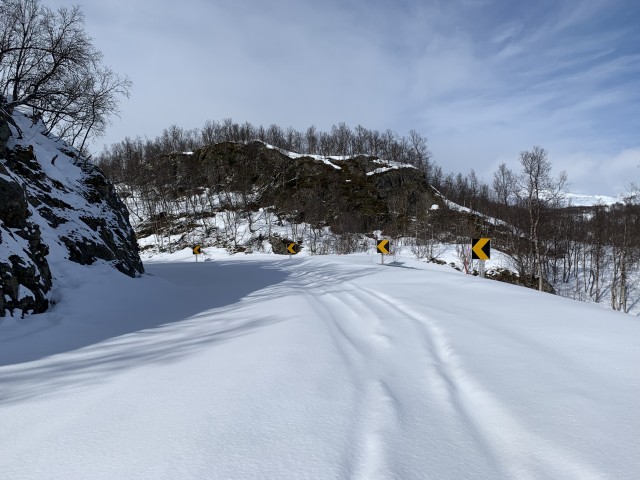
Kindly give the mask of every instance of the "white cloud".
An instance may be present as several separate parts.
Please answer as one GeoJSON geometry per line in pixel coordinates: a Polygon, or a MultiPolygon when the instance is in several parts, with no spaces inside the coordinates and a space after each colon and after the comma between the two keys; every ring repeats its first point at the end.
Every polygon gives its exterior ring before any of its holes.
{"type": "Polygon", "coordinates": [[[446,170],[487,172],[499,159],[517,159],[518,152],[537,144],[558,152],[577,186],[594,189],[600,185],[576,170],[596,159],[613,159],[635,148],[640,121],[636,114],[640,95],[636,87],[640,54],[628,25],[621,24],[614,29],[579,29],[614,7],[607,2],[580,2],[564,0],[545,10],[536,4],[501,6],[492,1],[424,2],[345,2],[231,1],[137,2],[85,0],[87,27],[112,68],[131,76],[135,85],[131,99],[123,104],[122,118],[108,131],[107,143],[138,135],[154,136],[172,123],[187,128],[200,127],[205,120],[231,117],[239,121],[305,128],[312,124],[325,129],[338,122],[406,133],[412,127],[427,136],[436,161],[446,170]]]}

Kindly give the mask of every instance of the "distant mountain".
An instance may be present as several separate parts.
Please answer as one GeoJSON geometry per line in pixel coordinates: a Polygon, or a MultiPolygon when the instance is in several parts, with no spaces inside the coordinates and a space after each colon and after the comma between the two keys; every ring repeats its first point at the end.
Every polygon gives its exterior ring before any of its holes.
{"type": "Polygon", "coordinates": [[[602,195],[594,195],[575,193],[567,193],[565,197],[570,206],[580,207],[584,207],[600,205],[604,205],[609,206],[614,204],[623,202],[620,198],[602,195]]]}

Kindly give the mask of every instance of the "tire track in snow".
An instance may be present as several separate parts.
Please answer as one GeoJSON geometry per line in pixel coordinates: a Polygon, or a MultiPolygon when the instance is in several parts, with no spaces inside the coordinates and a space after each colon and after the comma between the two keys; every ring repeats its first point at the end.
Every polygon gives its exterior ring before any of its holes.
{"type": "MultiPolygon", "coordinates": [[[[399,424],[402,420],[404,409],[401,404],[400,396],[394,394],[390,386],[403,374],[413,378],[412,389],[414,394],[420,392],[420,397],[426,399],[435,397],[452,424],[452,428],[458,429],[460,425],[467,428],[474,426],[459,399],[458,388],[455,375],[447,370],[445,356],[450,354],[451,349],[447,346],[440,350],[428,334],[425,338],[424,330],[416,328],[416,319],[405,312],[400,311],[393,302],[381,297],[380,293],[363,287],[349,284],[350,289],[344,296],[351,297],[346,304],[350,309],[353,302],[363,306],[365,311],[377,319],[376,325],[380,330],[386,325],[400,332],[403,337],[398,349],[390,349],[384,356],[384,373],[377,376],[389,378],[389,383],[379,382],[381,391],[376,392],[376,396],[381,399],[378,403],[384,407],[375,409],[380,412],[392,399],[394,406],[393,413],[396,420],[395,431],[388,434],[387,438],[393,442],[402,437],[399,424]],[[407,351],[403,349],[408,338],[416,339],[416,347],[407,351]],[[417,351],[423,351],[422,359],[411,355],[417,351]],[[420,386],[421,373],[424,384],[420,386]]],[[[503,474],[503,470],[479,432],[472,427],[471,432],[479,451],[489,463],[494,471],[503,474]]],[[[403,478],[392,474],[388,469],[382,476],[383,469],[374,462],[362,462],[362,475],[354,478],[403,478]]],[[[374,429],[370,449],[370,459],[381,455],[375,447],[378,431],[374,429]]],[[[370,422],[374,427],[380,417],[373,414],[370,422]]],[[[412,429],[413,425],[403,422],[405,428],[412,429]]],[[[386,338],[391,339],[391,334],[383,333],[386,338]]],[[[389,347],[394,345],[393,340],[389,340],[389,347]]],[[[399,449],[404,445],[400,441],[399,449]]]]}
{"type": "Polygon", "coordinates": [[[398,404],[389,387],[384,381],[378,379],[369,382],[365,396],[366,401],[363,405],[362,417],[360,421],[362,429],[354,463],[351,467],[351,478],[355,480],[363,480],[393,478],[399,478],[394,471],[392,462],[393,450],[389,447],[390,439],[394,437],[394,433],[398,428],[398,404]]]}
{"type": "Polygon", "coordinates": [[[433,356],[439,373],[448,386],[449,398],[458,414],[472,427],[485,450],[495,459],[507,478],[516,478],[526,480],[534,480],[540,478],[555,478],[589,480],[602,480],[608,477],[589,465],[587,460],[578,458],[570,451],[562,446],[540,437],[528,429],[497,399],[466,372],[441,328],[432,320],[386,294],[361,287],[372,302],[384,303],[413,321],[425,340],[425,345],[433,356]]]}
{"type": "Polygon", "coordinates": [[[345,363],[348,367],[354,379],[358,379],[357,375],[353,375],[353,366],[359,363],[363,354],[361,346],[355,343],[336,319],[332,310],[315,297],[316,295],[304,292],[303,294],[308,303],[313,311],[317,314],[319,318],[327,318],[331,321],[328,330],[331,337],[345,363]],[[350,348],[345,348],[345,342],[341,341],[346,339],[346,344],[350,348]]]}
{"type": "MultiPolygon", "coordinates": [[[[337,288],[335,279],[327,277],[319,281],[309,272],[304,272],[303,292],[320,317],[327,320],[326,325],[340,350],[347,346],[344,357],[361,394],[358,398],[356,410],[359,414],[354,426],[353,439],[354,451],[344,459],[350,478],[355,480],[397,478],[413,478],[418,472],[402,472],[402,465],[395,465],[399,453],[409,447],[416,434],[429,436],[428,431],[416,429],[415,421],[424,404],[420,399],[437,394],[449,420],[444,422],[456,429],[458,424],[470,425],[469,419],[458,420],[457,410],[452,407],[451,397],[455,397],[455,385],[447,373],[438,370],[443,363],[431,353],[436,347],[424,348],[422,331],[416,332],[415,319],[402,315],[398,317],[398,310],[369,291],[350,282],[343,282],[337,288]],[[426,383],[421,385],[416,372],[421,370],[420,363],[424,364],[426,383]],[[424,351],[424,359],[414,358],[417,351],[424,351]],[[410,405],[403,406],[407,393],[412,399],[410,405]],[[415,417],[404,416],[410,410],[415,417]],[[397,394],[393,388],[400,389],[397,394]]],[[[492,452],[484,451],[482,456],[492,461],[492,452]]],[[[477,443],[482,447],[487,444],[478,439],[477,443]]],[[[501,471],[497,465],[493,465],[493,471],[501,471]]]]}
{"type": "Polygon", "coordinates": [[[455,417],[457,422],[471,435],[479,451],[501,477],[505,477],[505,471],[494,452],[489,446],[482,432],[476,426],[472,416],[462,401],[461,386],[466,373],[449,359],[453,358],[453,349],[439,329],[432,331],[425,330],[425,324],[415,315],[407,309],[400,308],[397,302],[386,294],[363,287],[359,287],[359,292],[362,296],[362,300],[377,306],[377,310],[387,311],[395,323],[402,319],[408,320],[406,324],[416,337],[420,339],[423,356],[423,372],[428,383],[428,393],[429,397],[436,399],[447,414],[455,417]]]}
{"type": "Polygon", "coordinates": [[[367,371],[370,357],[366,347],[354,340],[337,319],[333,310],[317,297],[331,294],[325,293],[316,296],[312,293],[303,293],[313,311],[317,313],[319,318],[328,320],[326,327],[338,351],[343,359],[357,392],[354,409],[355,421],[353,431],[347,432],[351,438],[349,443],[352,447],[351,451],[344,452],[341,463],[345,472],[349,472],[348,478],[355,479],[385,478],[378,475],[385,465],[384,441],[379,430],[379,422],[383,420],[385,415],[379,413],[379,407],[375,399],[376,395],[376,384],[369,378],[371,373],[367,371]]]}
{"type": "Polygon", "coordinates": [[[355,408],[356,416],[352,438],[353,450],[346,455],[343,462],[350,479],[358,480],[398,478],[393,469],[393,455],[395,449],[390,447],[397,436],[400,428],[401,404],[384,378],[385,369],[381,367],[381,363],[386,363],[386,354],[381,362],[381,356],[392,344],[390,338],[380,330],[383,324],[381,318],[347,289],[338,290],[322,288],[323,282],[311,282],[313,292],[306,291],[304,295],[312,307],[326,322],[327,327],[350,370],[358,391],[357,404],[355,408]],[[341,345],[349,345],[347,350],[341,345]],[[341,312],[338,316],[335,312],[341,312]]]}
{"type": "Polygon", "coordinates": [[[402,395],[393,395],[393,388],[400,386],[393,375],[401,372],[393,369],[405,359],[406,353],[401,351],[409,331],[422,345],[423,357],[414,359],[416,364],[422,361],[429,388],[424,394],[438,399],[443,409],[462,424],[478,450],[495,471],[497,478],[516,478],[526,480],[542,478],[557,478],[599,480],[607,477],[562,445],[555,444],[531,431],[503,404],[466,371],[441,327],[433,320],[387,294],[357,285],[357,282],[343,281],[311,271],[305,274],[304,289],[324,311],[337,344],[349,345],[349,361],[354,377],[360,377],[360,388],[364,391],[358,402],[363,413],[357,423],[355,460],[351,464],[351,478],[397,478],[398,469],[394,468],[394,445],[403,446],[402,395]],[[396,349],[393,336],[384,330],[392,320],[394,330],[405,330],[396,349]],[[367,321],[355,321],[362,317],[367,321]]]}
{"type": "Polygon", "coordinates": [[[351,344],[359,344],[359,350],[364,361],[360,367],[360,377],[365,378],[355,434],[355,449],[350,468],[350,478],[357,480],[400,478],[394,470],[393,460],[396,450],[395,446],[397,439],[402,437],[402,406],[387,380],[390,361],[394,345],[389,335],[382,331],[383,321],[379,314],[365,303],[352,291],[353,285],[345,283],[342,291],[325,293],[321,298],[332,312],[336,310],[348,313],[337,318],[333,315],[332,320],[351,344]],[[340,323],[348,324],[340,327],[340,323]]]}

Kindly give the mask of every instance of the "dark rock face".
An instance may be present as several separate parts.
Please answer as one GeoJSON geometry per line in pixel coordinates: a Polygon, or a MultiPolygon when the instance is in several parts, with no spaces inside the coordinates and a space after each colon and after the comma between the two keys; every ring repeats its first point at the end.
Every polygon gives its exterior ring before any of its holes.
{"type": "Polygon", "coordinates": [[[8,124],[5,120],[1,119],[0,120],[0,150],[4,150],[5,146],[11,135],[11,132],[9,128],[8,124]]]}
{"type": "MultiPolygon", "coordinates": [[[[384,235],[397,237],[415,235],[415,225],[435,221],[438,216],[429,210],[436,205],[440,212],[447,210],[445,199],[429,185],[422,171],[410,165],[391,162],[372,156],[362,155],[339,157],[297,154],[280,150],[259,141],[246,143],[223,142],[202,147],[190,153],[174,153],[154,158],[152,162],[142,162],[140,168],[145,177],[133,179],[132,189],[144,192],[154,207],[136,228],[140,238],[155,234],[175,236],[183,231],[183,220],[178,220],[170,213],[162,211],[163,205],[181,202],[185,197],[206,195],[212,198],[218,195],[220,203],[209,201],[201,215],[213,217],[217,212],[232,211],[243,215],[261,211],[280,224],[307,224],[319,237],[330,232],[340,237],[340,245],[328,247],[327,252],[338,248],[342,252],[355,251],[363,245],[358,239],[365,235],[372,238],[380,232],[384,235]]],[[[269,238],[272,252],[289,255],[278,239],[269,238]]],[[[245,246],[259,249],[264,240],[254,236],[245,246]]],[[[229,249],[229,239],[215,236],[216,245],[229,249]]],[[[189,247],[189,239],[178,239],[173,248],[189,247]]],[[[319,251],[309,247],[309,251],[315,254],[319,251]]],[[[234,244],[232,249],[237,252],[238,246],[234,244]]]]}
{"type": "MultiPolygon", "coordinates": [[[[139,255],[135,233],[129,222],[129,214],[125,205],[117,195],[114,187],[97,167],[88,163],[83,163],[80,168],[86,174],[84,196],[90,204],[101,205],[101,209],[108,215],[98,217],[92,216],[80,216],[80,220],[92,231],[97,233],[99,238],[97,242],[87,241],[81,244],[81,259],[72,260],[82,264],[91,264],[98,259],[110,261],[121,272],[133,277],[144,271],[139,255]]],[[[69,248],[71,254],[73,247],[69,248]]],[[[77,244],[74,249],[78,250],[77,244]]]]}
{"type": "MultiPolygon", "coordinates": [[[[0,317],[18,310],[23,314],[44,312],[50,304],[47,296],[55,282],[55,262],[70,261],[85,265],[104,260],[120,271],[130,276],[136,276],[143,272],[134,232],[130,225],[126,207],[117,196],[112,185],[98,169],[70,151],[58,149],[56,165],[62,166],[69,177],[54,179],[46,173],[44,165],[53,165],[50,157],[51,147],[44,149],[41,145],[53,142],[40,134],[33,139],[37,148],[0,137],[0,317]],[[51,257],[50,253],[55,243],[56,257],[51,257]]],[[[4,130],[0,124],[0,134],[4,130]]]]}
{"type": "Polygon", "coordinates": [[[4,222],[5,226],[12,228],[23,228],[26,224],[26,219],[28,215],[28,205],[24,189],[16,182],[8,178],[8,172],[4,166],[0,163],[0,172],[3,176],[0,179],[0,217],[4,222]]]}
{"type": "Polygon", "coordinates": [[[407,165],[399,166],[374,157],[361,155],[332,161],[333,165],[311,156],[303,156],[293,159],[276,149],[270,148],[261,142],[256,141],[245,144],[225,142],[212,145],[196,150],[191,155],[173,154],[163,158],[165,172],[172,174],[169,182],[175,189],[172,195],[176,198],[195,189],[213,186],[220,191],[247,193],[257,190],[261,192],[254,205],[244,205],[243,208],[274,207],[278,215],[294,222],[329,227],[336,233],[366,233],[379,229],[394,234],[415,215],[418,208],[423,209],[441,201],[420,171],[407,165]]]}

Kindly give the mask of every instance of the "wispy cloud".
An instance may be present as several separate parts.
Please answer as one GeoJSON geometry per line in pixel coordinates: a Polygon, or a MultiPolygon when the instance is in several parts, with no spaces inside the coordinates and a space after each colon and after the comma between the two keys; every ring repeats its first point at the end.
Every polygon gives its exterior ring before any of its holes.
{"type": "Polygon", "coordinates": [[[612,194],[621,169],[602,169],[598,183],[577,172],[591,162],[614,162],[639,148],[640,66],[640,4],[633,2],[563,0],[532,2],[454,0],[449,2],[408,0],[340,1],[230,1],[138,2],[85,0],[88,28],[114,68],[130,75],[135,82],[133,98],[124,105],[122,119],[110,130],[106,142],[116,141],[127,135],[155,135],[172,122],[188,128],[201,125],[207,119],[230,117],[243,121],[305,128],[312,124],[325,129],[337,121],[405,132],[413,128],[428,136],[436,159],[446,170],[467,172],[471,167],[487,178],[500,160],[516,165],[519,152],[536,144],[546,147],[553,162],[567,169],[576,189],[612,194]]]}

